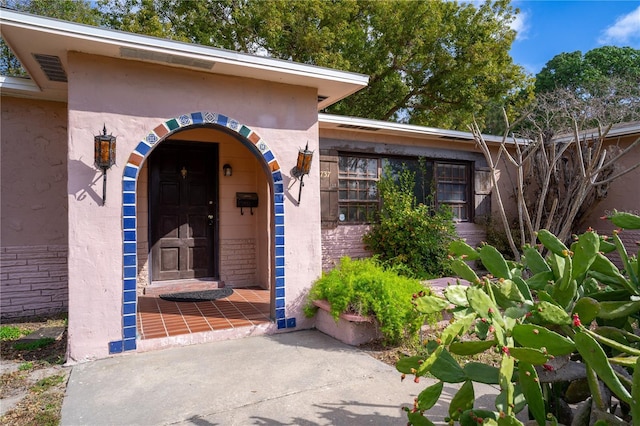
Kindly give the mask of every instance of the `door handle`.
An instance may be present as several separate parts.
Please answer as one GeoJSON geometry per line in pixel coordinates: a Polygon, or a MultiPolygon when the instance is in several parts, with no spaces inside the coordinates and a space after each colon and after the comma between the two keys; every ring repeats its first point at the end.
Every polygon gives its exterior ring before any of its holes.
{"type": "Polygon", "coordinates": [[[213,225],[213,221],[214,217],[213,215],[209,215],[207,216],[208,220],[208,225],[213,225]]]}

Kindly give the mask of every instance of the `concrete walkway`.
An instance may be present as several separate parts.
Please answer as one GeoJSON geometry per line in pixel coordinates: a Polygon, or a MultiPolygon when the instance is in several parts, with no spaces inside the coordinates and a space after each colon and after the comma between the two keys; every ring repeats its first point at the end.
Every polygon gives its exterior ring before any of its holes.
{"type": "MultiPolygon", "coordinates": [[[[62,409],[61,425],[305,425],[406,425],[406,416],[400,407],[410,406],[419,392],[434,381],[423,380],[417,385],[409,376],[403,383],[396,369],[373,358],[365,352],[343,344],[315,330],[307,330],[276,335],[254,337],[175,348],[152,352],[130,354],[73,366],[62,409]]],[[[441,400],[432,411],[432,420],[442,420],[456,388],[446,387],[441,400]]],[[[476,400],[489,402],[496,390],[488,386],[476,387],[476,400]]]]}

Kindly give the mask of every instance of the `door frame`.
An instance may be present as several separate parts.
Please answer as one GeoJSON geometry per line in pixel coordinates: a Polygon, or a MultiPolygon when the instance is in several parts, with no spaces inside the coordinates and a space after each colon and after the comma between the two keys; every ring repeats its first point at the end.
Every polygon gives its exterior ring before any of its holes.
{"type": "MultiPolygon", "coordinates": [[[[214,222],[209,239],[210,247],[213,252],[210,256],[211,277],[206,277],[216,280],[220,279],[220,250],[219,227],[219,177],[217,172],[219,168],[219,144],[214,142],[203,142],[178,139],[164,140],[158,148],[169,147],[182,147],[187,148],[192,147],[199,148],[204,146],[211,150],[212,159],[211,170],[211,198],[214,202],[214,208],[212,213],[214,216],[214,222]]],[[[147,169],[149,184],[147,190],[148,218],[148,234],[147,236],[149,243],[148,263],[149,267],[149,283],[158,282],[162,282],[162,280],[154,280],[153,277],[155,261],[153,255],[153,231],[157,218],[154,210],[153,201],[151,194],[153,190],[152,170],[153,158],[153,151],[149,156],[149,166],[147,169]]]]}

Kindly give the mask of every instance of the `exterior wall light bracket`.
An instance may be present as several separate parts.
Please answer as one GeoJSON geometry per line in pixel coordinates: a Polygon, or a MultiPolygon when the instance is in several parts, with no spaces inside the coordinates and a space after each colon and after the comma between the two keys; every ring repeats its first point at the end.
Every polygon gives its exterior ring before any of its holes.
{"type": "Polygon", "coordinates": [[[107,135],[106,125],[103,125],[103,133],[94,137],[94,154],[95,166],[102,170],[103,174],[103,188],[102,205],[104,205],[106,201],[106,172],[111,166],[115,164],[116,154],[116,137],[111,134],[107,135]]]}
{"type": "Polygon", "coordinates": [[[300,180],[299,191],[297,203],[299,206],[300,202],[302,189],[304,185],[303,179],[305,175],[309,174],[313,156],[313,151],[308,150],[308,144],[307,142],[305,149],[299,149],[296,165],[292,171],[292,175],[296,178],[300,180]]]}

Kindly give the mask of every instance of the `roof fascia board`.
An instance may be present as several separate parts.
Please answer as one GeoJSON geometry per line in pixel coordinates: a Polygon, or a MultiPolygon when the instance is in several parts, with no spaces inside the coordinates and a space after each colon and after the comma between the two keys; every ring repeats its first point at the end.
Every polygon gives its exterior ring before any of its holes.
{"type": "MultiPolygon", "coordinates": [[[[617,127],[612,127],[607,133],[605,137],[605,141],[612,138],[636,135],[640,137],[640,122],[632,122],[630,123],[622,123],[617,127]]],[[[599,137],[599,130],[595,128],[584,130],[578,133],[582,136],[580,137],[595,138],[599,137]]],[[[575,135],[568,135],[564,136],[561,136],[555,139],[555,142],[562,143],[567,143],[575,140],[575,135]]]]}
{"type": "Polygon", "coordinates": [[[640,135],[640,121],[635,123],[631,123],[618,128],[612,128],[606,137],[612,137],[632,135],[635,134],[640,135]]]}
{"type": "MultiPolygon", "coordinates": [[[[436,128],[392,122],[378,120],[364,119],[355,117],[341,116],[330,114],[324,114],[320,113],[319,118],[320,128],[323,123],[340,125],[341,124],[352,126],[359,126],[376,128],[382,131],[403,133],[409,136],[417,137],[430,136],[461,139],[466,139],[473,143],[474,138],[472,133],[452,130],[448,130],[436,128]]],[[[501,143],[503,138],[499,136],[489,135],[483,135],[486,142],[493,143],[501,143]]],[[[513,141],[506,141],[507,144],[513,144],[513,141]]],[[[348,129],[339,129],[342,130],[350,130],[348,129]]]]}
{"type": "Polygon", "coordinates": [[[7,90],[23,92],[29,92],[38,93],[42,91],[38,86],[33,80],[25,78],[12,77],[6,76],[0,76],[0,88],[3,90],[7,90]]]}
{"type": "Polygon", "coordinates": [[[3,25],[12,25],[18,27],[36,29],[40,31],[95,42],[171,54],[172,55],[202,59],[250,68],[273,71],[285,74],[290,74],[330,81],[348,83],[366,87],[370,78],[366,75],[276,59],[246,54],[227,50],[129,33],[32,15],[3,10],[0,19],[3,25]]]}

